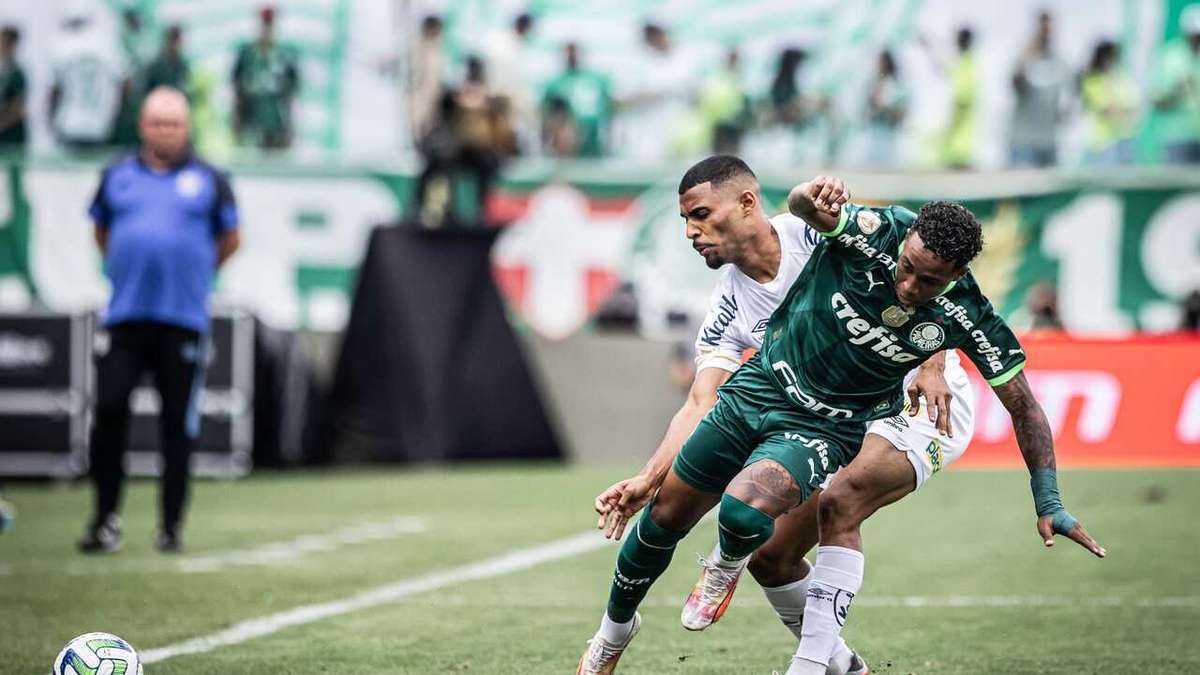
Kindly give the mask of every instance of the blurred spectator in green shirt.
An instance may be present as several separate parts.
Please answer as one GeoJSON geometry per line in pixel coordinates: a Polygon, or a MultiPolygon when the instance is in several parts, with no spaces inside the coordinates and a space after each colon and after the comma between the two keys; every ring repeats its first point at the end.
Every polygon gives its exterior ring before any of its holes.
{"type": "Polygon", "coordinates": [[[294,131],[292,105],[299,86],[298,59],[293,50],[276,42],[274,31],[275,8],[268,6],[260,10],[260,30],[257,39],[240,47],[232,75],[235,94],[234,127],[239,144],[255,146],[266,149],[281,149],[291,146],[294,131]]]}
{"type": "Polygon", "coordinates": [[[15,59],[16,48],[20,37],[18,29],[12,26],[5,26],[0,32],[0,152],[22,151],[27,139],[26,118],[27,84],[25,72],[15,59]]]}
{"type": "Polygon", "coordinates": [[[943,163],[950,168],[963,169],[971,167],[975,161],[979,99],[979,75],[973,41],[973,30],[963,27],[958,30],[956,37],[957,55],[950,66],[949,73],[952,92],[952,106],[950,120],[946,130],[942,150],[943,163]]]}
{"type": "Polygon", "coordinates": [[[150,90],[144,80],[145,69],[154,57],[156,46],[154,37],[147,25],[141,12],[135,8],[129,7],[122,10],[119,28],[119,40],[126,76],[122,87],[120,105],[113,129],[112,143],[117,146],[130,147],[137,145],[140,141],[137,129],[142,100],[150,90]]]}
{"type": "Polygon", "coordinates": [[[564,48],[565,68],[562,74],[547,83],[543,96],[544,136],[553,154],[587,157],[598,157],[607,153],[606,143],[612,105],[609,80],[604,74],[581,67],[577,44],[569,43],[564,48]]]}
{"type": "Polygon", "coordinates": [[[144,78],[146,90],[151,91],[160,86],[168,86],[184,92],[191,98],[189,90],[189,65],[183,54],[182,47],[182,27],[174,24],[165,31],[162,49],[158,56],[148,65],[144,78]]]}
{"type": "Polygon", "coordinates": [[[1185,7],[1180,16],[1180,27],[1184,37],[1165,47],[1158,78],[1155,105],[1162,116],[1162,134],[1165,144],[1167,162],[1193,164],[1200,163],[1200,3],[1185,7]]]}
{"type": "Polygon", "coordinates": [[[1105,40],[1095,46],[1088,68],[1081,78],[1081,97],[1088,128],[1087,150],[1090,163],[1101,165],[1129,164],[1132,160],[1132,142],[1136,127],[1138,112],[1138,92],[1135,84],[1119,65],[1120,51],[1115,43],[1105,40]]]}
{"type": "Polygon", "coordinates": [[[722,67],[713,70],[701,84],[697,101],[699,113],[711,135],[711,152],[715,154],[737,154],[742,136],[750,122],[748,99],[743,86],[740,70],[740,56],[737,48],[728,50],[722,67]]]}

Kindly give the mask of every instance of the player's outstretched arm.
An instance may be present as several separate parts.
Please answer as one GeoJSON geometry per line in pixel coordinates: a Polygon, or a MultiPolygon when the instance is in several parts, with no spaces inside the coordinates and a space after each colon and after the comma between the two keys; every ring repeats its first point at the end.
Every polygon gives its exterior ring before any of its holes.
{"type": "Polygon", "coordinates": [[[818,176],[812,180],[795,186],[790,192],[788,198],[788,207],[791,214],[804,220],[815,229],[821,232],[831,232],[836,229],[841,215],[841,208],[850,198],[850,191],[840,179],[824,176],[818,176]]]}
{"type": "Polygon", "coordinates": [[[614,484],[596,497],[594,508],[599,515],[598,528],[604,529],[606,538],[620,539],[629,520],[650,501],[664,480],[674,460],[685,442],[716,401],[718,388],[733,375],[730,371],[717,368],[703,368],[697,373],[684,404],[673,417],[663,439],[648,462],[637,475],[614,484]]]}
{"type": "Polygon", "coordinates": [[[1037,530],[1047,548],[1054,545],[1054,534],[1065,535],[1102,559],[1107,551],[1097,543],[1077,520],[1064,508],[1057,488],[1056,465],[1052,434],[1043,410],[1033,394],[1024,373],[1019,373],[1016,377],[1001,385],[994,387],[995,392],[1010,414],[1019,447],[1031,475],[1031,484],[1038,516],[1037,530]]]}

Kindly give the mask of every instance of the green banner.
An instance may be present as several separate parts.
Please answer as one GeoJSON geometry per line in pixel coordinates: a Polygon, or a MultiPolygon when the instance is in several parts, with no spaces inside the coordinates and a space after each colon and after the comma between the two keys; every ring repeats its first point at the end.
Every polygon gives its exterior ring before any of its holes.
{"type": "MultiPolygon", "coordinates": [[[[927,198],[961,200],[978,214],[985,227],[985,251],[972,269],[1002,314],[1016,318],[1029,292],[1042,282],[1056,286],[1062,322],[1071,330],[1094,332],[1165,331],[1178,326],[1180,299],[1200,285],[1200,172],[1130,172],[1099,177],[1044,173],[952,174],[842,174],[858,202],[903,204],[915,209],[927,198]]],[[[645,332],[665,332],[669,316],[682,314],[700,320],[715,278],[686,244],[674,186],[682,167],[635,171],[616,164],[515,164],[488,205],[489,214],[509,222],[493,253],[497,277],[515,312],[543,333],[560,337],[582,328],[623,281],[634,287],[645,332]]],[[[213,302],[241,306],[279,327],[338,330],[344,323],[369,231],[375,225],[398,221],[410,203],[415,174],[409,169],[312,168],[287,170],[246,166],[233,170],[233,185],[241,213],[243,247],[220,274],[213,302]]],[[[85,212],[100,176],[98,165],[43,161],[8,166],[0,187],[0,309],[20,309],[34,304],[67,311],[102,307],[109,294],[85,212]]],[[[765,176],[763,181],[766,203],[780,206],[789,187],[807,176],[765,176]]]]}

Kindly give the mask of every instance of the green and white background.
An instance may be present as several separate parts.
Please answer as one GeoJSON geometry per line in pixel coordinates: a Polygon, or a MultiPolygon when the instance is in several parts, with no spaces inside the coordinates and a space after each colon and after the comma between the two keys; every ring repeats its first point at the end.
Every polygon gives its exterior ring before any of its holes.
{"type": "MultiPolygon", "coordinates": [[[[347,0],[292,0],[281,4],[279,34],[302,53],[304,89],[300,105],[298,146],[289,157],[257,162],[215,142],[216,160],[230,163],[243,216],[245,247],[220,276],[217,303],[242,305],[276,326],[336,331],[346,320],[353,281],[371,225],[402,216],[417,165],[408,148],[404,105],[405,57],[417,19],[437,11],[446,18],[447,81],[454,82],[464,56],[480,49],[523,8],[540,17],[530,55],[532,78],[554,74],[562,41],[580,40],[590,64],[611,74],[619,90],[638,77],[637,28],[648,18],[667,25],[699,75],[735,43],[742,49],[746,90],[752,97],[764,93],[779,48],[797,43],[813,51],[810,85],[834,97],[845,128],[813,131],[848,145],[874,54],[885,45],[896,49],[914,94],[907,153],[918,166],[946,111],[946,87],[916,36],[923,34],[938,52],[961,22],[979,30],[984,101],[978,150],[985,168],[1003,155],[1011,64],[1026,42],[1035,12],[1046,6],[1058,16],[1057,48],[1072,65],[1081,66],[1095,40],[1110,36],[1125,46],[1126,64],[1140,81],[1149,82],[1163,42],[1175,38],[1182,0],[1140,1],[959,3],[948,0],[753,0],[741,3],[621,0],[599,4],[538,0],[431,2],[347,0]]],[[[912,203],[942,197],[966,200],[988,222],[989,250],[978,270],[1003,312],[1014,312],[1032,283],[1057,280],[1067,327],[1089,331],[1167,330],[1177,324],[1177,300],[1200,283],[1200,174],[1144,167],[1135,171],[1105,174],[1070,168],[1053,174],[844,173],[861,199],[912,203]]],[[[594,164],[563,164],[537,159],[519,161],[507,170],[502,198],[515,222],[497,245],[496,267],[525,279],[521,286],[506,285],[516,310],[538,332],[558,338],[579,330],[619,278],[636,283],[646,332],[660,333],[668,309],[700,314],[712,279],[681,242],[673,183],[688,162],[684,158],[647,166],[619,157],[594,164]]],[[[58,310],[98,307],[108,294],[84,211],[96,185],[99,164],[60,158],[45,133],[42,108],[57,17],[67,3],[0,0],[0,21],[14,20],[24,28],[21,58],[31,72],[30,112],[36,130],[32,158],[7,165],[0,189],[0,304],[11,310],[37,304],[58,310]]],[[[253,36],[255,6],[234,0],[93,0],[97,15],[117,39],[116,12],[129,5],[144,11],[151,36],[175,20],[187,26],[186,47],[195,64],[223,82],[236,44],[253,36]]],[[[748,138],[745,152],[777,203],[789,184],[828,169],[812,137],[766,131],[748,138]]],[[[1152,112],[1140,142],[1147,158],[1156,150],[1152,112]]],[[[228,119],[228,84],[217,87],[212,106],[228,119]]]]}
{"type": "MultiPolygon", "coordinates": [[[[1093,332],[1164,331],[1178,325],[1178,300],[1200,285],[1200,173],[1149,169],[1117,175],[1023,174],[844,174],[860,200],[918,205],[925,198],[950,197],[963,200],[983,218],[988,244],[976,270],[987,292],[1006,315],[1017,309],[1033,283],[1057,282],[1064,321],[1070,329],[1093,332]]],[[[494,260],[500,270],[521,270],[527,280],[523,290],[511,288],[513,304],[538,332],[559,338],[584,327],[597,299],[613,287],[587,288],[588,278],[626,279],[636,283],[647,333],[657,333],[668,310],[702,314],[713,277],[683,241],[673,183],[682,166],[664,172],[672,181],[655,183],[651,172],[615,171],[592,165],[556,166],[529,164],[514,168],[496,201],[514,221],[498,242],[494,260]]],[[[235,168],[234,187],[243,213],[244,247],[220,275],[215,302],[245,307],[276,327],[338,330],[346,320],[356,272],[372,225],[396,220],[404,211],[413,183],[411,171],[337,168],[275,169],[260,167],[235,168]]],[[[79,310],[101,306],[109,293],[84,211],[98,180],[98,166],[45,160],[9,165],[0,184],[0,308],[21,309],[35,302],[52,309],[79,310]]],[[[767,202],[780,204],[789,185],[812,175],[812,169],[764,173],[767,202]]]]}
{"type": "MultiPolygon", "coordinates": [[[[726,49],[736,45],[741,49],[745,89],[752,98],[764,95],[781,48],[802,45],[811,55],[805,87],[833,98],[838,126],[811,130],[813,137],[798,140],[767,133],[749,138],[747,153],[791,163],[822,154],[821,148],[832,142],[839,156],[851,156],[855,133],[862,120],[864,90],[880,48],[894,49],[910,94],[911,110],[901,149],[907,159],[919,163],[932,154],[931,140],[947,117],[949,90],[937,64],[949,57],[954,29],[967,24],[977,29],[981,82],[979,162],[994,167],[1002,160],[1012,92],[1008,84],[1013,65],[1028,41],[1036,12],[1047,7],[1057,16],[1056,50],[1073,68],[1082,69],[1095,42],[1106,37],[1122,45],[1125,65],[1138,82],[1150,87],[1163,44],[1178,37],[1177,16],[1190,0],[1009,0],[1005,2],[963,3],[952,0],[750,0],[733,4],[714,0],[616,0],[599,4],[547,0],[289,0],[279,3],[278,36],[301,54],[303,85],[299,103],[297,157],[311,159],[378,159],[412,147],[404,105],[409,50],[420,17],[437,11],[446,21],[447,82],[459,80],[466,55],[485,52],[492,36],[505,30],[517,11],[528,10],[539,18],[524,68],[535,86],[554,76],[561,67],[561,44],[575,40],[583,46],[585,63],[611,76],[618,96],[644,77],[638,45],[640,24],[649,19],[666,26],[697,79],[719,64],[726,49]]],[[[102,33],[116,45],[122,39],[117,17],[122,8],[138,8],[147,22],[138,52],[153,54],[163,28],[177,22],[185,26],[185,50],[195,66],[215,82],[213,106],[227,123],[230,106],[228,77],[236,46],[255,35],[257,4],[238,0],[0,0],[0,20],[23,28],[20,59],[29,71],[35,149],[40,153],[55,151],[44,122],[54,40],[63,9],[82,5],[93,7],[102,33]]],[[[1142,157],[1152,158],[1157,148],[1154,111],[1147,110],[1142,157]]],[[[1069,155],[1078,149],[1079,124],[1074,124],[1065,141],[1069,155]]]]}

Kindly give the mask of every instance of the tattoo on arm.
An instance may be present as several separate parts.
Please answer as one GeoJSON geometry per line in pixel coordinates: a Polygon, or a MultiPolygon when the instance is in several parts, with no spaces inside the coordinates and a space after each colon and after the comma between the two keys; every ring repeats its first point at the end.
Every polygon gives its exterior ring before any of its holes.
{"type": "Polygon", "coordinates": [[[751,465],[730,487],[731,494],[760,510],[775,516],[781,515],[795,506],[801,499],[801,491],[795,480],[783,466],[773,461],[760,461],[751,465]]]}
{"type": "Polygon", "coordinates": [[[1027,467],[1031,471],[1040,468],[1052,468],[1056,467],[1052,433],[1043,410],[1032,393],[1024,373],[1021,373],[1007,383],[994,388],[997,395],[1010,414],[1016,438],[1027,467]]]}

